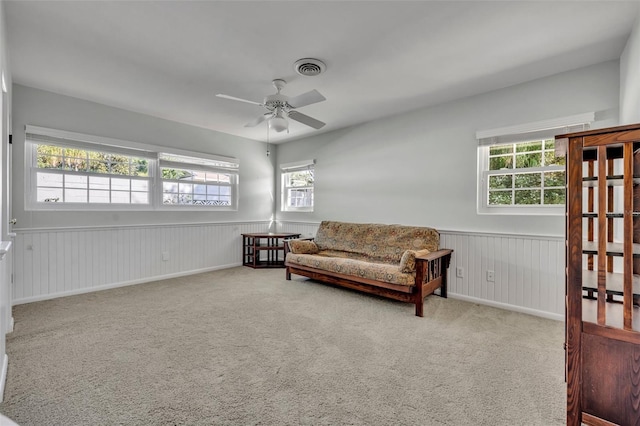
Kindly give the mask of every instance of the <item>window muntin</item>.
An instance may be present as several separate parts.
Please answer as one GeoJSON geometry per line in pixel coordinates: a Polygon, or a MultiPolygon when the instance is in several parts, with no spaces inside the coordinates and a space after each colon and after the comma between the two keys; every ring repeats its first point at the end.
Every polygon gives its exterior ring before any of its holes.
{"type": "Polygon", "coordinates": [[[236,164],[209,159],[160,153],[160,165],[162,185],[162,205],[179,205],[232,207],[234,203],[237,178],[236,164]]]}
{"type": "Polygon", "coordinates": [[[287,171],[282,173],[283,192],[283,211],[312,211],[314,204],[314,171],[313,167],[308,167],[302,170],[287,171]]]}
{"type": "Polygon", "coordinates": [[[564,157],[566,153],[566,141],[562,139],[555,140],[557,135],[566,134],[587,130],[595,120],[595,112],[587,112],[569,116],[552,118],[538,121],[476,131],[475,135],[478,142],[477,214],[538,215],[563,215],[565,211],[564,157]]]}
{"type": "Polygon", "coordinates": [[[162,168],[163,182],[163,204],[168,205],[200,205],[231,206],[232,200],[232,190],[231,186],[232,178],[231,174],[208,173],[186,170],[166,169],[162,168]],[[177,173],[180,177],[172,178],[177,173]]]}
{"type": "Polygon", "coordinates": [[[105,151],[81,149],[45,144],[35,144],[35,154],[37,158],[35,170],[35,198],[37,203],[53,203],[146,204],[150,203],[149,190],[150,186],[149,159],[105,151]]]}
{"type": "Polygon", "coordinates": [[[214,209],[233,210],[237,208],[239,163],[234,158],[176,150],[166,153],[154,152],[154,146],[33,126],[26,126],[25,154],[27,161],[25,180],[25,209],[30,210],[58,210],[91,209],[95,210],[128,209],[148,210],[169,208],[190,209],[214,209]]]}
{"type": "Polygon", "coordinates": [[[488,147],[488,169],[485,173],[486,190],[485,194],[488,207],[498,206],[502,207],[535,206],[552,206],[565,205],[565,157],[555,157],[555,139],[545,139],[508,144],[493,145],[488,147]]]}

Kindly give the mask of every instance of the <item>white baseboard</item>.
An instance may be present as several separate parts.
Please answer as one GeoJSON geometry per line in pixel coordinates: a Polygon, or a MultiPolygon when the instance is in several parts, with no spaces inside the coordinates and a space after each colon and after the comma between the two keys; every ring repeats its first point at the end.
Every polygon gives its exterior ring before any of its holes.
{"type": "Polygon", "coordinates": [[[4,354],[2,369],[0,373],[0,402],[3,402],[4,398],[4,392],[7,375],[8,367],[8,355],[4,354]]]}
{"type": "Polygon", "coordinates": [[[564,322],[564,315],[518,306],[494,301],[462,295],[448,292],[448,297],[473,303],[485,305],[498,308],[527,314],[531,315],[564,322]]]}
{"type": "MultiPolygon", "coordinates": [[[[176,273],[161,275],[134,280],[108,284],[99,286],[83,288],[79,289],[31,297],[12,300],[12,305],[17,305],[52,299],[56,298],[76,295],[111,289],[121,287],[145,283],[179,277],[219,270],[240,266],[243,264],[239,263],[235,263],[233,264],[224,265],[194,270],[184,271],[176,273]]],[[[11,324],[13,330],[13,321],[11,324]]]]}
{"type": "Polygon", "coordinates": [[[14,317],[12,316],[10,320],[9,326],[7,332],[8,333],[10,333],[14,331],[14,326],[15,322],[14,321],[14,317]]]}

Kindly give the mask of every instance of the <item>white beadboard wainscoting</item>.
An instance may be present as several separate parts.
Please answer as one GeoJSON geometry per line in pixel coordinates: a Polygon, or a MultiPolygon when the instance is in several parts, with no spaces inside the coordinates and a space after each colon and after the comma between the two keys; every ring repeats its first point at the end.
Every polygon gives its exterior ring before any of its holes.
{"type": "Polygon", "coordinates": [[[449,296],[475,302],[563,321],[564,317],[565,247],[564,237],[522,235],[512,234],[497,234],[473,232],[441,231],[441,246],[454,250],[449,271],[449,296]],[[463,278],[457,277],[457,267],[463,268],[463,278]],[[493,271],[493,283],[487,279],[487,271],[493,271]]]}
{"type": "MultiPolygon", "coordinates": [[[[563,236],[541,236],[440,230],[441,239],[440,247],[454,249],[449,270],[449,282],[448,293],[449,297],[563,321],[564,317],[564,293],[565,245],[563,236]],[[487,279],[487,271],[493,271],[493,283],[487,279]],[[458,278],[456,272],[458,267],[462,268],[463,276],[458,278]]],[[[277,231],[300,233],[304,236],[314,236],[320,223],[305,222],[277,221],[277,231]]]]}
{"type": "MultiPolygon", "coordinates": [[[[13,320],[11,306],[11,265],[13,254],[13,241],[0,241],[0,357],[1,361],[0,372],[0,401],[2,403],[8,370],[8,356],[6,352],[6,334],[13,331],[13,320]]],[[[2,419],[0,417],[0,425],[2,419]]]]}
{"type": "Polygon", "coordinates": [[[266,232],[270,229],[271,221],[128,226],[110,227],[47,229],[15,229],[13,305],[162,279],[242,265],[242,233],[266,232]]]}
{"type": "MultiPolygon", "coordinates": [[[[242,233],[270,231],[271,221],[221,223],[152,225],[88,228],[84,227],[57,229],[17,229],[12,252],[14,263],[12,297],[13,304],[18,304],[156,280],[242,265],[242,233]]],[[[450,297],[559,320],[564,320],[564,273],[565,257],[563,237],[452,231],[441,231],[441,247],[454,249],[449,272],[449,293],[450,297]],[[493,271],[494,282],[487,280],[487,271],[493,271]],[[457,267],[463,268],[463,277],[456,277],[457,267]]],[[[313,237],[320,223],[308,222],[277,221],[276,231],[300,233],[302,237],[313,237]]]]}

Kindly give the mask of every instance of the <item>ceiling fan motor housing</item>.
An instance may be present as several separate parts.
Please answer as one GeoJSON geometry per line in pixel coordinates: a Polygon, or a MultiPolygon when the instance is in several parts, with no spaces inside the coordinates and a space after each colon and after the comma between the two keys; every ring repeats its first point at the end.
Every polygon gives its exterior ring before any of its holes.
{"type": "Polygon", "coordinates": [[[263,103],[268,109],[273,110],[279,107],[284,108],[289,106],[287,102],[290,97],[283,95],[279,94],[268,95],[270,96],[265,97],[263,103]]]}
{"type": "Polygon", "coordinates": [[[286,84],[286,81],[281,79],[275,79],[271,82],[276,89],[278,93],[269,95],[264,98],[263,103],[271,112],[279,108],[287,110],[291,107],[287,102],[289,99],[289,97],[280,93],[286,84]]]}

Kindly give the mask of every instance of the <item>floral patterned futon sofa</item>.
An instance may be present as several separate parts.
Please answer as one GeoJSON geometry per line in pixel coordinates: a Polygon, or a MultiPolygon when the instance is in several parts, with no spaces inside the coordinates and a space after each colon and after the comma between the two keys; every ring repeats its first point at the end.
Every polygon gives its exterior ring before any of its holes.
{"type": "Polygon", "coordinates": [[[447,270],[450,261],[452,250],[439,248],[439,234],[434,228],[397,225],[347,223],[344,222],[322,221],[314,239],[302,239],[285,241],[286,280],[291,280],[291,274],[305,276],[315,280],[342,286],[414,304],[416,315],[423,317],[423,299],[440,287],[440,297],[447,297],[447,270]]]}

